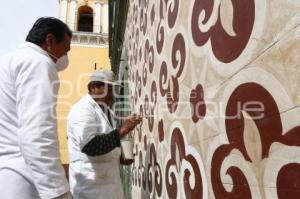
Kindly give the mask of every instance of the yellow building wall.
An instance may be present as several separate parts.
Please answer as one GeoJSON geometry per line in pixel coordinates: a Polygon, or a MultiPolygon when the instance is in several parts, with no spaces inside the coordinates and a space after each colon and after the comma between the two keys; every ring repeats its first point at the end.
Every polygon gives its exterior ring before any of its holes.
{"type": "Polygon", "coordinates": [[[72,46],[70,52],[68,53],[70,62],[69,66],[66,70],[59,73],[60,81],[60,88],[58,98],[57,110],[58,124],[58,134],[60,143],[60,147],[61,159],[64,164],[69,162],[67,146],[67,116],[70,109],[80,98],[87,94],[87,85],[89,81],[89,77],[90,73],[94,71],[96,62],[97,69],[110,69],[110,63],[108,55],[108,48],[96,48],[82,47],[72,46]]]}

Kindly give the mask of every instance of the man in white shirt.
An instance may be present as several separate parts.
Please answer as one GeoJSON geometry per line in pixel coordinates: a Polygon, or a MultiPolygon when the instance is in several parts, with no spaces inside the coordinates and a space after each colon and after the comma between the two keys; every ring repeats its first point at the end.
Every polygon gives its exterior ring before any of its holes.
{"type": "Polygon", "coordinates": [[[59,86],[58,71],[64,70],[68,64],[67,53],[70,49],[70,42],[72,34],[68,27],[58,19],[46,17],[37,20],[29,32],[25,43],[13,52],[0,58],[0,66],[1,68],[0,79],[0,185],[1,189],[0,194],[0,199],[39,199],[68,198],[69,187],[65,175],[60,159],[57,132],[56,105],[59,86]]]}
{"type": "Polygon", "coordinates": [[[69,172],[69,178],[71,190],[73,194],[74,199],[123,199],[123,194],[119,167],[120,163],[120,138],[128,133],[141,122],[141,117],[135,115],[128,117],[120,128],[116,127],[115,115],[111,108],[114,96],[113,89],[117,84],[115,80],[113,72],[109,70],[97,70],[92,75],[88,87],[89,93],[73,106],[68,117],[68,141],[70,161],[69,172]]]}

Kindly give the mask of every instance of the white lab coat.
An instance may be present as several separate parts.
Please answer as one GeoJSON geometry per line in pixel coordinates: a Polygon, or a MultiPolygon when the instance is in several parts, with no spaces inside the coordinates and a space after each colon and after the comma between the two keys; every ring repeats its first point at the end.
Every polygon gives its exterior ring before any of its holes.
{"type": "MultiPolygon", "coordinates": [[[[92,157],[81,152],[82,148],[92,139],[97,135],[108,133],[112,131],[117,127],[114,118],[111,126],[107,117],[99,106],[90,95],[86,95],[72,107],[68,117],[68,142],[70,162],[69,169],[69,180],[74,199],[123,199],[123,191],[120,177],[119,162],[121,153],[119,146],[112,151],[106,154],[92,157]]],[[[111,114],[113,117],[113,113],[111,110],[111,114]]]]}
{"type": "Polygon", "coordinates": [[[57,197],[65,193],[69,190],[64,171],[60,161],[57,131],[56,110],[55,112],[56,97],[59,87],[58,75],[56,69],[55,64],[45,51],[38,46],[32,43],[26,42],[15,51],[0,58],[0,66],[1,70],[0,77],[0,172],[0,198],[6,199],[27,198],[33,199],[37,198],[48,199],[57,197]],[[4,177],[9,174],[11,178],[9,181],[4,177]]]}

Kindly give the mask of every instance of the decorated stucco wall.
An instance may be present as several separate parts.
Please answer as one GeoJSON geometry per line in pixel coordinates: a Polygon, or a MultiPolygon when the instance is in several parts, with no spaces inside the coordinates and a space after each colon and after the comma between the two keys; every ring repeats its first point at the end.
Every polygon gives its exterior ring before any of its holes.
{"type": "Polygon", "coordinates": [[[132,102],[132,110],[145,116],[142,123],[135,131],[135,160],[132,171],[132,197],[137,199],[142,198],[253,198],[300,198],[300,40],[300,0],[131,0],[128,14],[124,45],[128,52],[129,78],[132,102]]]}

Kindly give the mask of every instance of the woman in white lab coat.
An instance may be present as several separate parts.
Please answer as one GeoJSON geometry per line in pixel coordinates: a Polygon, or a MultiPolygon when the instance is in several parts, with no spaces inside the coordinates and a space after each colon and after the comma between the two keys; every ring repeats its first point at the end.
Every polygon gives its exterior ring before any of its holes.
{"type": "Polygon", "coordinates": [[[68,117],[68,141],[70,161],[69,172],[69,180],[74,199],[123,199],[123,193],[119,168],[120,162],[120,137],[124,136],[140,123],[141,118],[137,116],[133,116],[127,119],[121,128],[116,128],[116,124],[114,114],[111,108],[113,101],[113,88],[116,84],[113,72],[109,70],[98,70],[93,73],[88,87],[89,93],[73,106],[68,117]]]}
{"type": "Polygon", "coordinates": [[[22,45],[15,51],[0,58],[1,73],[0,78],[0,183],[1,190],[0,193],[0,199],[40,199],[67,198],[67,193],[69,188],[60,159],[56,126],[57,122],[55,113],[56,98],[59,86],[59,81],[57,72],[66,68],[68,64],[67,59],[67,53],[70,49],[70,41],[72,34],[68,27],[58,19],[52,18],[39,18],[30,31],[26,39],[27,42],[22,45]]]}

